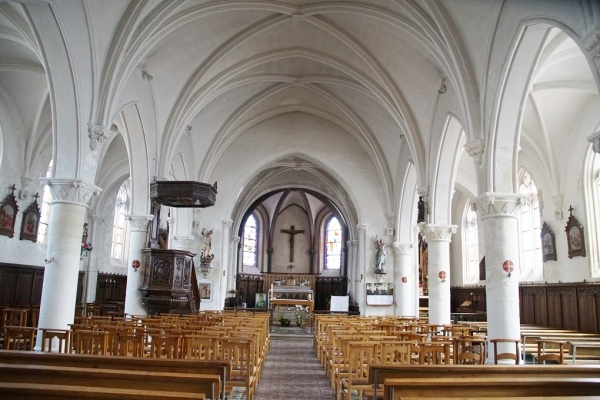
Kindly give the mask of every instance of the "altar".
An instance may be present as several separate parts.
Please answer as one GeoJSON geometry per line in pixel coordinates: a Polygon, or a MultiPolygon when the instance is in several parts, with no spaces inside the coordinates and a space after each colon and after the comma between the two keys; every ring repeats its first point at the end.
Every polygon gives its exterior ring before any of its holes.
{"type": "Polygon", "coordinates": [[[278,321],[281,315],[281,306],[288,307],[300,306],[308,308],[309,315],[312,315],[314,309],[313,290],[308,286],[298,286],[276,285],[272,285],[269,291],[268,300],[269,308],[275,313],[274,316],[278,321]]]}

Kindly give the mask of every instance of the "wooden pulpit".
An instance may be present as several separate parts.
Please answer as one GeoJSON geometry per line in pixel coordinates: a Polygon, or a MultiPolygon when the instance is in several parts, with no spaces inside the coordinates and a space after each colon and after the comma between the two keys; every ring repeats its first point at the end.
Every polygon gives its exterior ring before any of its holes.
{"type": "Polygon", "coordinates": [[[181,314],[199,311],[200,298],[193,260],[195,254],[187,251],[166,249],[142,249],[143,260],[142,269],[143,276],[142,285],[139,289],[142,296],[142,302],[146,308],[149,315],[154,315],[162,313],[176,313],[181,314]]]}

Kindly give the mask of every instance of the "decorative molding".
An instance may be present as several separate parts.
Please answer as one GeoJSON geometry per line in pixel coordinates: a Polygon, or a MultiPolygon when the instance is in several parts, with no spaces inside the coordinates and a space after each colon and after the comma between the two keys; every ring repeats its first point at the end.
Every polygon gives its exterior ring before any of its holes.
{"type": "Polygon", "coordinates": [[[509,193],[496,193],[488,192],[477,198],[475,202],[477,206],[477,211],[482,220],[494,216],[507,216],[519,218],[522,206],[526,201],[526,197],[522,195],[509,193]]]}
{"type": "Polygon", "coordinates": [[[394,226],[395,224],[395,220],[396,214],[392,212],[388,213],[387,212],[386,216],[388,220],[390,223],[390,225],[394,226]]]}
{"type": "Polygon", "coordinates": [[[467,153],[474,161],[477,166],[481,166],[483,162],[483,156],[485,148],[486,143],[485,139],[480,139],[476,140],[472,140],[464,144],[464,148],[467,153]]]}
{"type": "Polygon", "coordinates": [[[563,218],[563,214],[562,207],[563,207],[564,195],[562,194],[557,194],[553,196],[552,196],[554,203],[555,207],[554,214],[555,219],[560,220],[564,219],[563,218]]]}
{"type": "Polygon", "coordinates": [[[126,221],[128,221],[129,225],[131,231],[146,231],[148,228],[149,222],[153,220],[154,215],[143,215],[125,214],[124,216],[126,221]]]}
{"type": "Polygon", "coordinates": [[[291,14],[290,18],[292,22],[304,22],[305,18],[305,17],[302,13],[298,12],[295,12],[291,14]]]}
{"type": "Polygon", "coordinates": [[[595,62],[600,71],[600,30],[593,33],[585,40],[584,45],[586,49],[595,62]]]}
{"type": "Polygon", "coordinates": [[[48,185],[52,195],[53,203],[69,203],[82,205],[87,207],[92,197],[101,193],[102,189],[94,185],[85,182],[80,179],[45,178],[41,182],[42,185],[48,185]]]}
{"type": "Polygon", "coordinates": [[[369,225],[368,223],[360,223],[358,224],[357,225],[357,229],[362,232],[366,231],[369,225]]]}
{"type": "Polygon", "coordinates": [[[451,235],[456,233],[457,225],[443,225],[427,224],[423,223],[420,224],[421,232],[427,241],[451,241],[451,235]]]}
{"type": "Polygon", "coordinates": [[[429,192],[429,186],[425,185],[417,188],[417,194],[425,199],[428,198],[429,192]]]}
{"type": "Polygon", "coordinates": [[[229,229],[231,229],[231,228],[233,224],[233,220],[229,219],[221,219],[221,224],[229,229]]]}
{"type": "Polygon", "coordinates": [[[112,132],[111,130],[103,126],[91,124],[88,124],[88,128],[90,141],[90,149],[93,151],[100,150],[102,146],[110,136],[112,132]]]}
{"type": "Polygon", "coordinates": [[[239,243],[241,239],[241,237],[236,235],[231,235],[229,236],[230,242],[235,243],[239,243]]]}
{"type": "Polygon", "coordinates": [[[394,254],[404,255],[408,255],[412,254],[414,249],[414,245],[411,243],[409,243],[393,242],[392,245],[394,252],[394,254]]]}
{"type": "Polygon", "coordinates": [[[359,241],[357,240],[348,240],[347,242],[347,246],[350,247],[358,247],[359,243],[359,241]]]}
{"type": "Polygon", "coordinates": [[[439,89],[438,90],[438,94],[442,94],[446,93],[447,89],[447,79],[445,78],[443,78],[439,89]]]}
{"type": "Polygon", "coordinates": [[[22,177],[21,180],[21,189],[19,192],[19,199],[23,200],[27,198],[31,195],[31,185],[33,181],[33,179],[26,177],[22,177]]]}
{"type": "Polygon", "coordinates": [[[196,236],[192,235],[174,235],[173,238],[174,241],[194,241],[196,238],[196,236]]]}

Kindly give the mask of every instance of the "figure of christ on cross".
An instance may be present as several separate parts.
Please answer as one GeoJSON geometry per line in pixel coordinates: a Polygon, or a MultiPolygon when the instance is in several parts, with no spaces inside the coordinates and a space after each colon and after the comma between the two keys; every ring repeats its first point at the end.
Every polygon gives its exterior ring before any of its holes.
{"type": "Polygon", "coordinates": [[[295,230],[295,228],[292,224],[289,230],[285,229],[281,229],[281,233],[286,233],[290,235],[290,240],[289,238],[290,246],[290,257],[289,261],[293,263],[294,253],[294,236],[299,233],[304,233],[304,230],[295,230]]]}

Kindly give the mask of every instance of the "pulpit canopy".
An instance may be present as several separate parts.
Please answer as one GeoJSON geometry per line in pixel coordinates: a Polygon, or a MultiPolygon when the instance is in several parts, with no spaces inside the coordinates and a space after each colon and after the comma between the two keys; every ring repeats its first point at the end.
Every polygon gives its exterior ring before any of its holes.
{"type": "Polygon", "coordinates": [[[204,208],[213,206],[216,202],[217,186],[217,181],[212,185],[200,182],[192,181],[157,181],[150,184],[150,197],[156,203],[172,207],[185,208],[204,208]]]}

